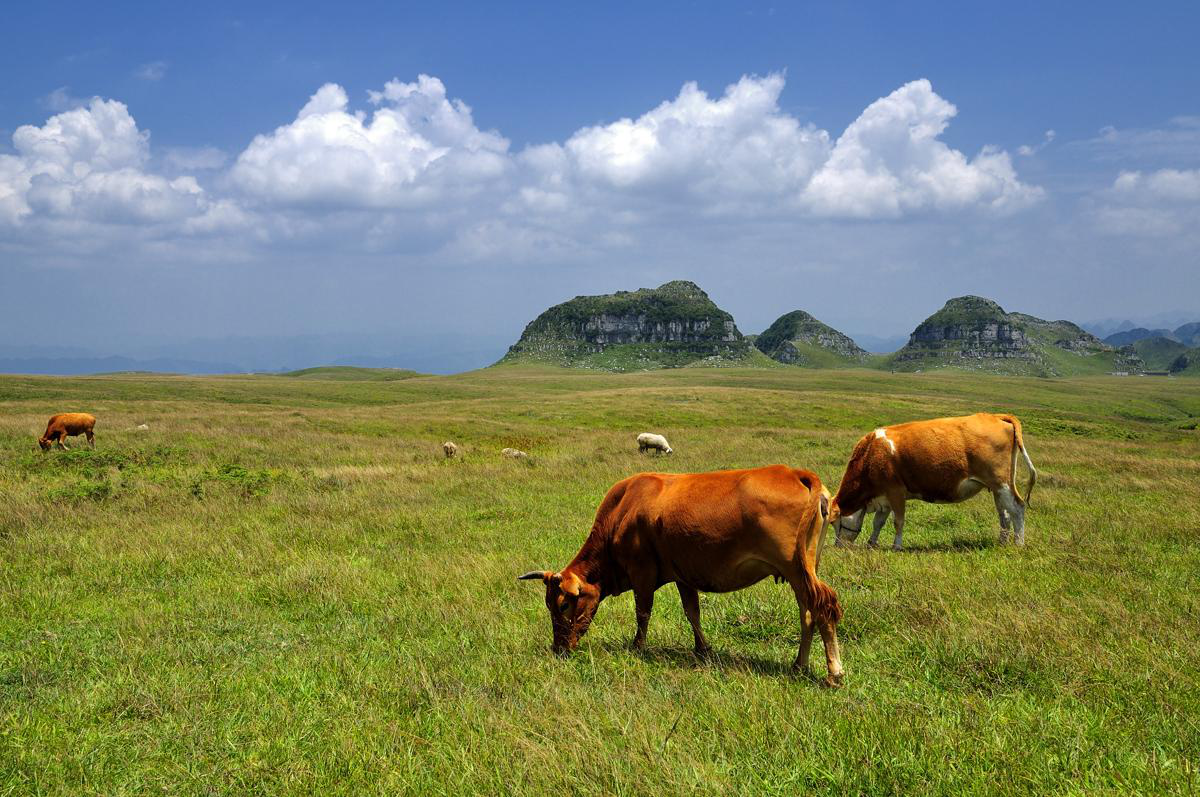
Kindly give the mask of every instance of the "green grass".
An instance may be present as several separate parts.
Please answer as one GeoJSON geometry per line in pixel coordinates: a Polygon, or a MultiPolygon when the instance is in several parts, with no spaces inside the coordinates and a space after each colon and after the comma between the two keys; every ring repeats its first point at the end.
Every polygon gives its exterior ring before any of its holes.
{"type": "Polygon", "coordinates": [[[0,794],[861,794],[1195,793],[1200,783],[1200,524],[1200,391],[1187,379],[977,377],[970,374],[715,368],[620,374],[509,366],[457,376],[357,381],[265,377],[0,377],[0,794]],[[564,566],[585,536],[597,503],[612,482],[644,468],[690,471],[784,462],[813,468],[834,488],[856,437],[878,424],[978,410],[1015,411],[1039,473],[1024,549],[999,547],[992,503],[983,496],[958,506],[910,505],[905,552],[826,549],[821,574],[841,593],[846,613],[840,628],[848,685],[835,692],[788,671],[799,635],[794,599],[771,581],[735,594],[702,596],[702,615],[716,660],[693,661],[690,632],[672,588],[661,590],[644,655],[627,649],[635,623],[629,594],[606,601],[574,658],[551,657],[549,624],[539,588],[514,578],[528,569],[564,566]],[[41,454],[34,443],[50,413],[69,409],[96,414],[97,449],[41,454]],[[633,435],[646,429],[665,433],[678,453],[667,460],[638,455],[633,435]],[[462,446],[461,459],[445,460],[439,446],[447,438],[462,446]],[[505,445],[530,452],[528,463],[502,460],[505,445]]]}
{"type": "Polygon", "coordinates": [[[417,371],[389,368],[368,368],[352,366],[321,366],[281,373],[280,376],[298,378],[323,379],[350,381],[391,381],[410,378],[421,375],[417,371]]]}

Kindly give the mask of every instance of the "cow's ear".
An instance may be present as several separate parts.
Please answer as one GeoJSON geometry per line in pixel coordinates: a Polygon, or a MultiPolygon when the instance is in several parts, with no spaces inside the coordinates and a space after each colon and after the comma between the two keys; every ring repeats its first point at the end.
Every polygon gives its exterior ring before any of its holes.
{"type": "Polygon", "coordinates": [[[820,497],[820,507],[821,515],[824,520],[827,520],[829,516],[829,499],[827,495],[822,494],[820,497]]]}

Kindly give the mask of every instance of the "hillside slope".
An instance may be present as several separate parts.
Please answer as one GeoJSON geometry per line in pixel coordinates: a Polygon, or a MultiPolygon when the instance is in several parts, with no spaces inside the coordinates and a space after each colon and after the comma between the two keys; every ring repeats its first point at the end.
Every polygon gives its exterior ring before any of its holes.
{"type": "Polygon", "coordinates": [[[805,311],[797,310],[781,316],[753,341],[757,349],[778,362],[808,367],[831,367],[860,366],[869,361],[871,355],[846,335],[820,321],[805,311]]]}

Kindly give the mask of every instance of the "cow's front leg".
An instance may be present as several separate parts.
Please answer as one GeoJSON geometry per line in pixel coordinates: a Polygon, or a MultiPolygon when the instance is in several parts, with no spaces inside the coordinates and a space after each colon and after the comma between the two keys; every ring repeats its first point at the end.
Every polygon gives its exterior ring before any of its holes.
{"type": "Polygon", "coordinates": [[[876,512],[873,518],[872,534],[869,540],[869,545],[874,548],[877,544],[879,535],[887,520],[891,513],[891,509],[887,507],[883,507],[876,512]]]}
{"type": "Polygon", "coordinates": [[[637,628],[632,644],[633,648],[640,650],[644,649],[646,635],[654,600],[654,589],[650,589],[635,587],[635,605],[637,628]]]}
{"type": "Polygon", "coordinates": [[[699,656],[706,656],[712,651],[701,630],[700,617],[699,596],[696,589],[678,582],[677,586],[685,613],[693,629],[695,653],[699,656]]]}

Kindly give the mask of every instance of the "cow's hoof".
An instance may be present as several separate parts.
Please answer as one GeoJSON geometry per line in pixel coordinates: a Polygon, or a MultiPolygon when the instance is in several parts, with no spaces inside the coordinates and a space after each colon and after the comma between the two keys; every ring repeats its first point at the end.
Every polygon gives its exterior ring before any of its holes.
{"type": "Polygon", "coordinates": [[[694,654],[698,659],[705,660],[711,659],[714,655],[711,646],[706,646],[702,648],[698,647],[694,649],[694,654]]]}
{"type": "Polygon", "coordinates": [[[835,675],[831,674],[826,677],[824,683],[828,688],[835,689],[842,688],[844,685],[844,673],[839,673],[835,675]]]}
{"type": "Polygon", "coordinates": [[[903,550],[901,545],[893,545],[890,549],[894,552],[899,552],[903,550]]]}
{"type": "Polygon", "coordinates": [[[791,670],[794,675],[815,681],[818,677],[809,664],[802,664],[798,661],[793,663],[791,670]]]}

